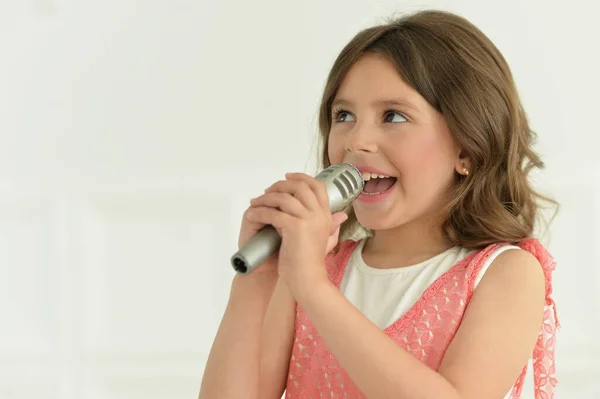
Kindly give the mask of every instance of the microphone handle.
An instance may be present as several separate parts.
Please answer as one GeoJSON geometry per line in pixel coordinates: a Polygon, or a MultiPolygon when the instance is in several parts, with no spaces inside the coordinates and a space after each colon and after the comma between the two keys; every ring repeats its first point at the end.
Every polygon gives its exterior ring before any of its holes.
{"type": "Polygon", "coordinates": [[[263,264],[268,258],[276,253],[280,247],[282,239],[273,226],[267,225],[262,229],[246,243],[242,249],[241,249],[232,256],[231,261],[233,267],[237,273],[245,275],[250,273],[257,267],[263,264]]]}

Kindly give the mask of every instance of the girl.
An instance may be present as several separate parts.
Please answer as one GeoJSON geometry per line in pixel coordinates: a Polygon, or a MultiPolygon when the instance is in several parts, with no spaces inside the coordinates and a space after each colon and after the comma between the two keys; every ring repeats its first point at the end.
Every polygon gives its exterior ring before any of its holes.
{"type": "Polygon", "coordinates": [[[487,37],[464,18],[445,12],[423,11],[361,32],[342,50],[329,75],[320,110],[320,128],[324,143],[323,164],[349,162],[361,169],[366,183],[363,192],[348,211],[330,215],[324,184],[302,173],[289,174],[252,201],[243,218],[239,242],[240,247],[264,225],[274,225],[283,238],[279,254],[249,275],[234,277],[229,302],[208,360],[199,398],[281,398],[311,398],[430,399],[520,397],[528,361],[532,358],[536,399],[554,397],[554,336],[557,324],[551,295],[552,258],[535,238],[531,238],[541,196],[535,193],[526,179],[530,168],[544,166],[530,147],[533,138],[507,63],[487,37]]]}

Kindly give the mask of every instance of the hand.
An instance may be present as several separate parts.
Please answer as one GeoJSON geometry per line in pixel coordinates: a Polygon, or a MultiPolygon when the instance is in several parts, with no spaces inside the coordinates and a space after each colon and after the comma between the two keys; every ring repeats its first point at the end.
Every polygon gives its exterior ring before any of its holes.
{"type": "Polygon", "coordinates": [[[329,208],[329,200],[325,185],[321,181],[302,173],[286,174],[286,180],[280,181],[268,188],[265,193],[251,201],[251,207],[245,216],[257,226],[273,225],[283,239],[279,252],[277,269],[280,277],[286,282],[293,293],[297,290],[311,287],[316,281],[328,279],[324,264],[325,255],[333,249],[338,241],[340,225],[347,219],[347,215],[342,211],[332,215],[329,208]]]}

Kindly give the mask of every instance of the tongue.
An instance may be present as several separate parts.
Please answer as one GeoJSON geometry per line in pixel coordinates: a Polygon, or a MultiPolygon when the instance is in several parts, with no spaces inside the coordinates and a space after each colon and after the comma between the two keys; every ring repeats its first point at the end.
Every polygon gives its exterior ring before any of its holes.
{"type": "Polygon", "coordinates": [[[371,179],[366,182],[364,186],[363,192],[368,193],[374,193],[383,192],[387,190],[392,187],[396,180],[393,176],[389,178],[379,178],[371,179]]]}

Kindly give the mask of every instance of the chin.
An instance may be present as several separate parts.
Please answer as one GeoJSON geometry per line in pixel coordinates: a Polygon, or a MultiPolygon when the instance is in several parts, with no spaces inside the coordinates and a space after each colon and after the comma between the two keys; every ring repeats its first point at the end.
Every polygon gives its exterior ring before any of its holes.
{"type": "Polygon", "coordinates": [[[368,230],[379,231],[388,230],[396,228],[408,223],[410,218],[402,217],[391,217],[390,213],[368,212],[355,209],[354,211],[359,224],[368,230]]]}

